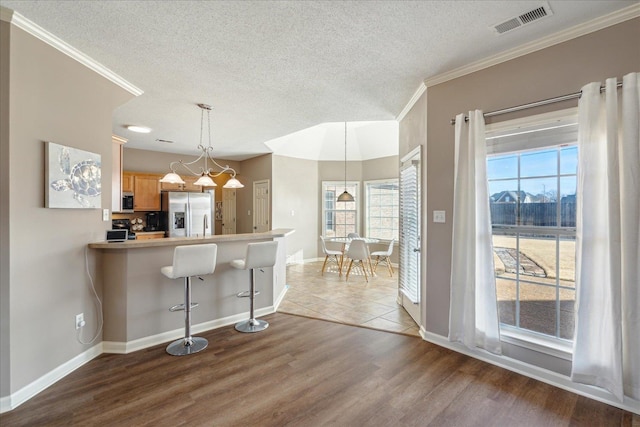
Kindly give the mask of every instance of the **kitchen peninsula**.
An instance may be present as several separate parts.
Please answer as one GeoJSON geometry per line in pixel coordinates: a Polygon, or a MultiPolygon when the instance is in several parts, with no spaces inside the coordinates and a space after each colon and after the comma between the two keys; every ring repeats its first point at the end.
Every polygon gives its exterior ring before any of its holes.
{"type": "Polygon", "coordinates": [[[103,291],[103,309],[104,319],[103,340],[104,352],[126,353],[170,341],[184,335],[184,312],[170,312],[168,308],[184,300],[184,280],[169,280],[159,272],[162,266],[172,265],[174,248],[180,245],[214,243],[218,245],[216,269],[212,275],[192,279],[192,300],[200,305],[192,311],[192,334],[248,319],[249,301],[245,298],[238,298],[237,294],[249,288],[249,275],[248,271],[233,269],[229,264],[232,259],[244,258],[248,242],[279,241],[278,254],[275,267],[256,272],[256,288],[260,293],[255,299],[257,317],[274,312],[285,293],[286,283],[286,237],[295,231],[288,229],[277,229],[269,232],[210,236],[203,238],[170,238],[147,240],[134,240],[116,243],[102,242],[91,243],[87,247],[97,251],[97,279],[103,291]]]}

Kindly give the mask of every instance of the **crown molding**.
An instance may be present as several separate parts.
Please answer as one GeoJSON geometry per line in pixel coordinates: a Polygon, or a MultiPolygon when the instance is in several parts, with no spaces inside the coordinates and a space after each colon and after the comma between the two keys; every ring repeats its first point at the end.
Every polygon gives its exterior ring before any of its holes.
{"type": "Polygon", "coordinates": [[[128,142],[128,139],[114,134],[112,134],[112,141],[115,142],[116,142],[122,145],[128,142]]]}
{"type": "Polygon", "coordinates": [[[427,87],[424,82],[421,82],[419,87],[414,93],[412,97],[403,109],[396,118],[396,121],[400,122],[408,113],[422,95],[426,91],[427,87]]]}
{"type": "Polygon", "coordinates": [[[132,84],[109,69],[73,47],[36,24],[32,22],[16,12],[6,8],[2,8],[0,15],[1,19],[12,24],[53,47],[63,53],[117,85],[121,87],[135,96],[138,96],[144,93],[141,89],[132,84]]]}
{"type": "Polygon", "coordinates": [[[483,59],[435,76],[425,79],[424,84],[429,87],[446,82],[501,63],[570,40],[640,16],[640,2],[627,7],[556,33],[537,40],[483,59]]]}

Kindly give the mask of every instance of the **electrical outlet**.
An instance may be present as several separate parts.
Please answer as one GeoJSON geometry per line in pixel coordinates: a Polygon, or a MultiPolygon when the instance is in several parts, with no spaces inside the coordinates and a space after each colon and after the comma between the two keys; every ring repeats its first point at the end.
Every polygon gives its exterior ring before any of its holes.
{"type": "Polygon", "coordinates": [[[103,221],[108,222],[110,218],[109,211],[108,207],[107,209],[103,209],[103,221]]]}
{"type": "Polygon", "coordinates": [[[83,313],[79,313],[81,314],[76,315],[75,319],[75,323],[76,329],[81,329],[85,324],[84,318],[84,314],[83,313]]]}

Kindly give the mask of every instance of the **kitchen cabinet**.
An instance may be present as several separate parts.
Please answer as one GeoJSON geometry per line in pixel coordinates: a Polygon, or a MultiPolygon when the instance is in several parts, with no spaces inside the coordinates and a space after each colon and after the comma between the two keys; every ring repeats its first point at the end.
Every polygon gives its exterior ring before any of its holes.
{"type": "Polygon", "coordinates": [[[160,211],[161,207],[160,202],[160,180],[162,176],[158,174],[143,173],[128,171],[122,172],[122,192],[130,192],[134,194],[134,211],[160,211]]]}
{"type": "Polygon", "coordinates": [[[133,193],[134,189],[134,173],[132,172],[122,172],[122,178],[121,185],[123,194],[125,192],[133,193]]]}
{"type": "Polygon", "coordinates": [[[165,234],[162,230],[158,232],[136,232],[136,240],[144,240],[159,239],[164,238],[165,234]]]}
{"type": "Polygon", "coordinates": [[[160,182],[161,176],[156,174],[134,174],[133,179],[134,207],[134,211],[160,211],[161,207],[160,188],[160,182]]]}

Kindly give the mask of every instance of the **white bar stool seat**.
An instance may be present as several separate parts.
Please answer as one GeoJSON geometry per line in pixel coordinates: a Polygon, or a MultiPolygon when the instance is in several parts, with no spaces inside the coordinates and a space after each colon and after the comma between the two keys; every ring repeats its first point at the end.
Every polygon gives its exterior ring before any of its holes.
{"type": "Polygon", "coordinates": [[[211,274],[215,271],[217,255],[217,244],[198,244],[194,245],[178,246],[174,248],[173,266],[166,266],[161,268],[161,273],[165,276],[171,279],[184,278],[184,305],[181,304],[173,307],[169,310],[174,311],[184,309],[185,315],[185,336],[169,344],[166,349],[168,353],[175,356],[179,356],[191,354],[201,351],[207,347],[208,341],[204,338],[191,336],[191,309],[198,304],[192,304],[191,299],[191,277],[211,274]]]}
{"type": "MultiPolygon", "coordinates": [[[[265,330],[269,325],[267,321],[255,319],[254,310],[254,298],[257,293],[255,290],[255,269],[261,269],[275,266],[278,245],[278,241],[266,241],[268,242],[248,243],[245,259],[235,259],[230,262],[231,267],[241,270],[250,270],[250,289],[248,293],[250,300],[250,319],[235,324],[235,329],[241,332],[251,333],[265,330]]],[[[236,296],[243,297],[247,296],[245,291],[236,296]]]]}

